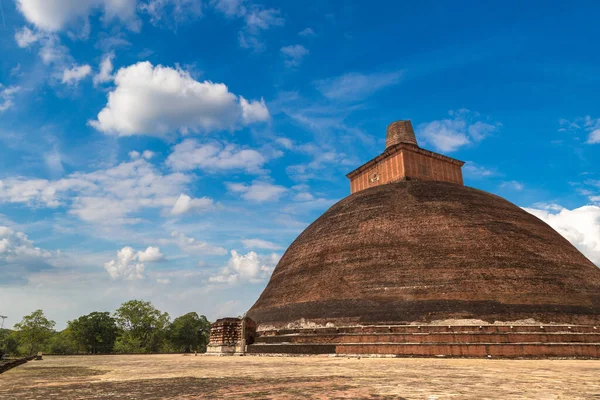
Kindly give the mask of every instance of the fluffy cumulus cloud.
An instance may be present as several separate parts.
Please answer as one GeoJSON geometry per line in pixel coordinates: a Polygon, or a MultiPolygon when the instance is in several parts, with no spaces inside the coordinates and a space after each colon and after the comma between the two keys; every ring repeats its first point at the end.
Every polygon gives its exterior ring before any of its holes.
{"type": "Polygon", "coordinates": [[[250,184],[236,183],[227,183],[228,190],[233,193],[239,193],[243,199],[256,202],[277,201],[288,189],[282,186],[276,185],[267,182],[255,181],[250,184]]]}
{"type": "Polygon", "coordinates": [[[530,208],[525,208],[525,210],[536,216],[545,222],[562,235],[568,240],[593,262],[600,267],[600,207],[593,205],[588,205],[570,210],[559,205],[551,204],[548,205],[540,204],[530,208]]]}
{"type": "Polygon", "coordinates": [[[172,231],[171,235],[174,242],[181,250],[188,254],[195,255],[223,255],[227,254],[227,250],[223,247],[212,245],[206,242],[187,236],[183,233],[175,231],[172,231]]]}
{"type": "Polygon", "coordinates": [[[266,256],[262,256],[253,251],[251,251],[244,255],[232,249],[230,259],[225,267],[221,270],[219,274],[210,277],[208,282],[233,284],[246,282],[255,283],[261,282],[267,279],[271,274],[280,258],[280,255],[274,253],[266,256]]]}
{"type": "Polygon", "coordinates": [[[309,51],[302,45],[297,44],[295,45],[291,45],[283,47],[280,50],[284,58],[284,62],[287,68],[291,68],[298,67],[305,56],[309,54],[309,51]]]}
{"type": "Polygon", "coordinates": [[[199,169],[209,172],[215,172],[233,170],[243,170],[249,173],[257,173],[262,172],[262,167],[268,159],[259,152],[252,149],[244,149],[232,144],[223,145],[217,142],[203,143],[193,139],[187,139],[173,147],[173,151],[166,160],[166,164],[171,168],[178,171],[185,171],[199,169]]]}
{"type": "Polygon", "coordinates": [[[161,252],[159,247],[156,247],[150,246],[144,251],[138,251],[137,256],[139,261],[142,262],[152,262],[159,261],[164,259],[164,255],[161,252]]]}
{"type": "Polygon", "coordinates": [[[139,261],[138,255],[132,247],[126,246],[117,252],[117,256],[116,260],[112,260],[104,264],[104,267],[112,279],[117,280],[119,279],[130,280],[144,279],[145,265],[139,261]]]}
{"type": "Polygon", "coordinates": [[[25,284],[32,273],[38,273],[41,271],[51,269],[53,262],[61,253],[46,250],[35,246],[33,242],[24,233],[16,231],[10,227],[0,225],[0,258],[1,284],[25,284]]]}
{"type": "Polygon", "coordinates": [[[214,208],[214,204],[213,200],[207,197],[197,198],[191,198],[189,195],[181,194],[177,200],[175,204],[171,210],[171,214],[176,215],[180,215],[188,213],[194,211],[204,211],[209,210],[214,208]]]}
{"type": "Polygon", "coordinates": [[[153,65],[149,62],[141,62],[118,70],[114,80],[116,87],[108,94],[108,103],[98,115],[96,120],[89,122],[93,127],[103,132],[123,136],[142,134],[161,136],[178,131],[183,132],[204,132],[225,129],[234,129],[251,122],[265,121],[269,116],[264,101],[251,101],[242,103],[242,99],[230,92],[225,84],[207,81],[199,82],[192,78],[188,72],[181,69],[153,65]],[[247,119],[243,119],[245,108],[247,119]]]}
{"type": "Polygon", "coordinates": [[[450,118],[432,121],[427,123],[420,124],[417,129],[418,137],[428,145],[432,146],[435,150],[443,152],[452,152],[471,144],[479,142],[490,135],[498,129],[501,125],[497,123],[486,121],[482,121],[479,113],[464,109],[449,112],[450,118]]]}
{"type": "Polygon", "coordinates": [[[98,11],[103,12],[103,17],[106,21],[117,19],[130,23],[135,20],[136,8],[136,4],[137,0],[26,0],[17,0],[17,8],[22,13],[26,20],[41,30],[53,32],[59,31],[72,24],[83,21],[87,21],[88,17],[98,11]]]}
{"type": "Polygon", "coordinates": [[[167,213],[171,211],[192,178],[181,173],[163,174],[144,158],[139,158],[128,162],[87,173],[76,172],[58,180],[36,179],[29,179],[18,177],[0,180],[0,203],[20,203],[32,207],[67,207],[69,213],[86,222],[105,225],[112,224],[135,224],[142,220],[137,214],[148,209],[159,209],[167,213]]]}
{"type": "Polygon", "coordinates": [[[251,101],[251,102],[240,96],[240,105],[242,109],[242,119],[244,123],[249,124],[253,123],[258,122],[268,121],[270,118],[270,114],[263,98],[259,101],[251,101]]]}
{"type": "Polygon", "coordinates": [[[91,72],[91,67],[86,64],[84,65],[74,65],[70,68],[64,70],[62,76],[62,83],[73,85],[76,85],[80,81],[88,76],[91,72]]]}
{"type": "Polygon", "coordinates": [[[6,226],[0,225],[0,261],[8,262],[23,261],[40,258],[48,258],[52,257],[52,252],[35,247],[33,243],[24,233],[16,231],[6,226]]]}
{"type": "Polygon", "coordinates": [[[402,71],[396,71],[392,72],[364,74],[360,73],[348,73],[337,77],[316,81],[316,88],[326,97],[332,100],[341,101],[354,101],[361,100],[371,95],[380,90],[400,83],[402,76],[402,71]]]}
{"type": "Polygon", "coordinates": [[[0,113],[6,111],[14,106],[14,96],[19,92],[21,88],[17,86],[12,86],[6,87],[0,84],[0,113]]]}

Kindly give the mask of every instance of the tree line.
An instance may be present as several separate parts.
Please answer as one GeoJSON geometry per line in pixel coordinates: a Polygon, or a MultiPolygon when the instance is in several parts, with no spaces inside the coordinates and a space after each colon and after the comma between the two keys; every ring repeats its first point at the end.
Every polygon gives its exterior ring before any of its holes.
{"type": "Polygon", "coordinates": [[[199,315],[195,312],[190,312],[171,321],[168,313],[159,311],[149,301],[131,300],[122,304],[112,315],[108,312],[93,312],[68,322],[64,330],[56,332],[54,321],[48,319],[40,309],[23,318],[19,323],[15,324],[13,330],[4,329],[0,331],[0,354],[5,353],[12,356],[31,355],[41,352],[55,354],[85,354],[183,352],[205,352],[209,337],[210,323],[204,315],[199,315]]]}

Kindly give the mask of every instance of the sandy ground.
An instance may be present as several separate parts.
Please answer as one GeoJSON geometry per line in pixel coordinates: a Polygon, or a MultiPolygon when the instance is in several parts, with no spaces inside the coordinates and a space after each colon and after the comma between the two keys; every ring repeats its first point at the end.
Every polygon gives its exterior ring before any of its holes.
{"type": "Polygon", "coordinates": [[[233,357],[162,355],[133,355],[129,356],[73,356],[69,357],[47,356],[41,361],[32,361],[0,375],[0,399],[194,399],[199,398],[226,399],[347,399],[352,398],[377,399],[600,399],[600,361],[546,360],[542,361],[524,360],[414,359],[335,358],[329,357],[233,357]]]}

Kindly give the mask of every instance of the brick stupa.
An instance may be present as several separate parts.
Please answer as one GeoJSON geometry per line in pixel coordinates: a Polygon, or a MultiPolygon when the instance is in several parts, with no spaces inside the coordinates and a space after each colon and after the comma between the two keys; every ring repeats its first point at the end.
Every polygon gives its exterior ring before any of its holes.
{"type": "Polygon", "coordinates": [[[599,358],[600,352],[600,270],[563,237],[542,221],[501,197],[463,185],[461,170],[463,162],[420,148],[415,137],[410,121],[398,121],[388,126],[385,152],[348,174],[352,194],[334,205],[306,229],[289,247],[276,267],[266,288],[247,314],[258,326],[256,341],[245,349],[250,353],[327,354],[367,354],[407,356],[512,357],[566,357],[599,358]]]}

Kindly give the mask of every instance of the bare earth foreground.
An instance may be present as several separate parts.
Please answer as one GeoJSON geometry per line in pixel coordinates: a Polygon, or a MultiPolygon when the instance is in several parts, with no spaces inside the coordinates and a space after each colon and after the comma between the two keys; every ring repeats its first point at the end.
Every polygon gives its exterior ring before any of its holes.
{"type": "Polygon", "coordinates": [[[531,398],[538,399],[600,399],[600,361],[552,360],[411,359],[391,358],[273,357],[225,357],[166,355],[129,355],[125,356],[46,356],[43,361],[32,361],[0,375],[0,399],[190,399],[194,398],[263,399],[298,399],[302,398],[333,399],[361,398],[370,399],[479,399],[490,398],[513,399],[531,398]]]}

